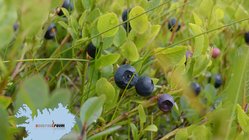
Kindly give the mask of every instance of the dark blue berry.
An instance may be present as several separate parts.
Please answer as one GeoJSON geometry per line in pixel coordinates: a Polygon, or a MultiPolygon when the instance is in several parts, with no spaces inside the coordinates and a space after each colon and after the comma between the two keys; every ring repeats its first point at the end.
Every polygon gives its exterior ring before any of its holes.
{"type": "MultiPolygon", "coordinates": [[[[72,11],[73,9],[73,3],[69,0],[64,0],[64,1],[61,7],[62,7],[68,10],[68,11],[72,11]]],[[[63,12],[60,8],[60,11],[58,13],[59,16],[65,15],[64,14],[63,12]]]]}
{"type": "MultiPolygon", "coordinates": [[[[173,31],[175,26],[176,26],[176,20],[177,19],[173,18],[169,20],[171,21],[168,22],[168,29],[172,32],[173,31]]],[[[181,26],[180,22],[178,21],[176,32],[180,30],[181,26]]]]}
{"type": "Polygon", "coordinates": [[[119,88],[124,89],[127,87],[127,89],[131,88],[133,86],[137,83],[138,78],[135,68],[127,64],[120,66],[117,70],[114,76],[114,79],[116,84],[119,88]]]}
{"type": "Polygon", "coordinates": [[[56,35],[57,31],[57,29],[54,23],[53,23],[51,24],[50,24],[45,34],[44,38],[49,40],[50,39],[54,39],[56,35]]]}
{"type": "Polygon", "coordinates": [[[19,25],[17,21],[13,26],[14,31],[17,31],[19,27],[19,25]]]}
{"type": "Polygon", "coordinates": [[[168,94],[163,94],[159,96],[158,101],[158,106],[160,110],[164,112],[168,112],[171,111],[171,110],[175,103],[174,104],[174,100],[172,96],[168,94]]]}
{"type": "Polygon", "coordinates": [[[217,88],[219,88],[222,84],[222,76],[220,74],[216,74],[215,77],[214,87],[217,88]]]}
{"type": "MultiPolygon", "coordinates": [[[[122,14],[122,18],[123,22],[127,21],[128,19],[128,15],[130,10],[129,9],[125,9],[122,14]]],[[[127,32],[130,32],[131,31],[131,27],[129,22],[127,22],[123,24],[123,26],[127,32]]]]}
{"type": "Polygon", "coordinates": [[[196,95],[200,95],[199,94],[201,91],[201,87],[198,83],[194,82],[192,83],[191,84],[192,89],[196,95]]]}
{"type": "Polygon", "coordinates": [[[139,95],[143,96],[147,96],[151,95],[154,89],[154,85],[153,82],[149,77],[143,76],[144,77],[140,77],[137,82],[135,86],[136,91],[139,95]]]}
{"type": "Polygon", "coordinates": [[[92,43],[90,43],[87,45],[87,49],[86,50],[89,56],[93,58],[95,58],[96,54],[97,54],[98,50],[92,43]]]}
{"type": "Polygon", "coordinates": [[[244,39],[247,44],[249,45],[249,32],[246,32],[244,35],[244,39]]]}

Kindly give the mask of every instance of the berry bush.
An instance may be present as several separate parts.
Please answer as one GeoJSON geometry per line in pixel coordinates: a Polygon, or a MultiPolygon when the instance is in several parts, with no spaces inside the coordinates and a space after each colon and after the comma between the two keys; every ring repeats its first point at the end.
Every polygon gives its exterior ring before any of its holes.
{"type": "Polygon", "coordinates": [[[247,140],[249,136],[249,118],[248,114],[249,92],[249,0],[244,0],[0,0],[0,132],[0,140],[24,139],[28,135],[25,129],[15,125],[25,122],[26,118],[16,118],[15,113],[25,103],[32,111],[34,117],[37,113],[37,109],[54,108],[60,103],[66,106],[75,117],[76,123],[70,133],[64,136],[61,140],[102,140],[164,140],[168,139],[185,140],[207,140],[211,139],[224,140],[247,140]]]}

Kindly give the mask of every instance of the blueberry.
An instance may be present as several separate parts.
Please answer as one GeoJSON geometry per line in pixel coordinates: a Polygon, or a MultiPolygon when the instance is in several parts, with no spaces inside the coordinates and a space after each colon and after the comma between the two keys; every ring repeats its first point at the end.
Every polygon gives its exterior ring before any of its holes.
{"type": "Polygon", "coordinates": [[[191,85],[192,89],[196,95],[200,95],[199,94],[201,91],[201,87],[198,83],[194,82],[192,82],[191,85]]]}
{"type": "MultiPolygon", "coordinates": [[[[177,19],[173,18],[169,20],[171,21],[168,22],[168,29],[172,32],[173,31],[176,24],[176,20],[177,19]]],[[[181,25],[179,21],[177,25],[178,26],[176,30],[176,32],[180,30],[181,25]]]]}
{"type": "Polygon", "coordinates": [[[114,76],[114,79],[116,84],[119,88],[124,89],[127,87],[127,89],[131,88],[133,86],[137,83],[138,78],[135,68],[127,64],[120,66],[117,70],[114,76]]]}
{"type": "MultiPolygon", "coordinates": [[[[61,7],[62,7],[68,10],[68,11],[72,11],[73,9],[73,2],[72,4],[70,0],[64,0],[64,1],[61,7]]],[[[60,16],[64,15],[63,10],[62,12],[61,8],[57,14],[60,16]]]]}
{"type": "Polygon", "coordinates": [[[136,91],[139,95],[143,96],[147,96],[151,95],[154,89],[154,85],[153,82],[149,77],[143,76],[144,77],[140,77],[137,82],[135,86],[136,91]]]}
{"type": "Polygon", "coordinates": [[[249,45],[249,32],[246,32],[244,35],[244,39],[247,44],[249,45]]]}
{"type": "Polygon", "coordinates": [[[218,48],[213,48],[212,51],[212,58],[214,58],[214,59],[218,57],[220,54],[220,49],[218,48]]]}
{"type": "Polygon", "coordinates": [[[187,63],[188,59],[192,57],[193,53],[191,51],[187,50],[186,53],[186,59],[185,66],[187,63]]]}
{"type": "Polygon", "coordinates": [[[214,87],[217,88],[219,88],[222,84],[222,76],[220,74],[216,74],[215,77],[214,87]]]}
{"type": "Polygon", "coordinates": [[[87,46],[87,49],[86,50],[89,56],[93,58],[95,58],[96,54],[98,51],[98,49],[91,43],[90,42],[87,46]]]}
{"type": "Polygon", "coordinates": [[[158,106],[161,111],[165,112],[169,112],[172,108],[174,105],[174,100],[172,96],[168,94],[162,94],[158,99],[158,106]]]}
{"type": "Polygon", "coordinates": [[[19,26],[18,22],[16,22],[13,26],[13,30],[16,31],[18,30],[19,26]]]}
{"type": "Polygon", "coordinates": [[[44,38],[49,40],[50,39],[54,39],[55,35],[56,37],[57,29],[54,23],[53,23],[51,24],[50,24],[45,34],[44,38]]]}
{"type": "MultiPolygon", "coordinates": [[[[128,20],[128,16],[130,9],[125,9],[122,14],[122,18],[123,22],[127,21],[128,20]]],[[[131,31],[131,27],[129,22],[127,22],[123,24],[123,26],[127,32],[130,32],[131,31]]]]}

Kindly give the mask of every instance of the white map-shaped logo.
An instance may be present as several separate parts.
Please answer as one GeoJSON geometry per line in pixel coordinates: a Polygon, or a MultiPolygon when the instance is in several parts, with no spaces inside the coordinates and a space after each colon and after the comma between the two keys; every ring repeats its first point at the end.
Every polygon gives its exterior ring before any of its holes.
{"type": "Polygon", "coordinates": [[[43,109],[40,113],[40,110],[37,110],[37,115],[33,117],[32,116],[32,112],[29,107],[25,104],[18,110],[18,111],[15,116],[18,118],[22,117],[26,117],[27,119],[25,123],[17,125],[17,127],[25,127],[26,132],[27,130],[28,137],[24,138],[24,140],[58,140],[68,133],[72,131],[71,130],[74,126],[76,122],[75,121],[75,116],[69,112],[69,110],[61,104],[58,105],[58,108],[52,109],[43,109]]]}

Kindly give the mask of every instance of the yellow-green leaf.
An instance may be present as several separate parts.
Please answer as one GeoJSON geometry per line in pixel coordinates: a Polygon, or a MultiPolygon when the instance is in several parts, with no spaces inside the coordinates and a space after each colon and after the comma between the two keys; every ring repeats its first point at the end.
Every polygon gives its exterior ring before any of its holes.
{"type": "Polygon", "coordinates": [[[185,56],[186,51],[186,47],[184,46],[175,46],[177,47],[167,48],[168,49],[163,48],[159,48],[154,51],[157,52],[155,56],[157,60],[163,69],[166,70],[175,66],[179,64],[185,56]]]}
{"type": "Polygon", "coordinates": [[[105,14],[99,17],[97,24],[97,28],[99,32],[99,33],[103,33],[102,36],[105,37],[111,37],[115,35],[118,31],[118,28],[113,28],[119,24],[118,18],[116,14],[114,13],[108,13],[106,14],[105,14]]]}
{"type": "Polygon", "coordinates": [[[239,124],[243,131],[246,131],[244,132],[249,133],[249,117],[243,110],[240,105],[237,104],[237,120],[239,124]]]}
{"type": "Polygon", "coordinates": [[[120,54],[115,53],[113,54],[103,55],[96,61],[97,65],[97,67],[100,67],[98,68],[106,66],[111,65],[117,62],[120,57],[120,54]]]}
{"type": "Polygon", "coordinates": [[[116,102],[116,97],[115,99],[116,95],[115,88],[113,86],[106,78],[100,78],[96,83],[96,93],[99,95],[105,95],[107,100],[106,100],[105,104],[107,108],[110,108],[114,106],[116,102]]]}
{"type": "Polygon", "coordinates": [[[10,97],[2,96],[0,96],[0,107],[3,107],[5,109],[9,106],[12,101],[10,97]]]}
{"type": "Polygon", "coordinates": [[[131,28],[137,32],[137,33],[141,34],[145,32],[148,28],[148,22],[149,24],[148,17],[146,14],[144,14],[143,13],[145,13],[145,10],[141,7],[139,6],[137,6],[133,8],[132,9],[129,14],[129,19],[134,19],[130,21],[131,28]],[[142,14],[143,14],[142,16],[141,14],[142,14]]]}
{"type": "Polygon", "coordinates": [[[128,40],[121,46],[120,50],[121,48],[121,52],[124,57],[131,61],[137,61],[139,58],[139,53],[138,53],[136,45],[134,44],[135,43],[129,40],[128,40]]]}
{"type": "MultiPolygon", "coordinates": [[[[197,56],[202,55],[200,54],[204,51],[203,50],[205,43],[205,39],[203,35],[201,36],[195,37],[194,46],[195,47],[194,50],[194,57],[197,56]]],[[[199,25],[190,23],[191,24],[189,24],[193,35],[197,35],[202,33],[203,31],[201,27],[199,25]]]]}

